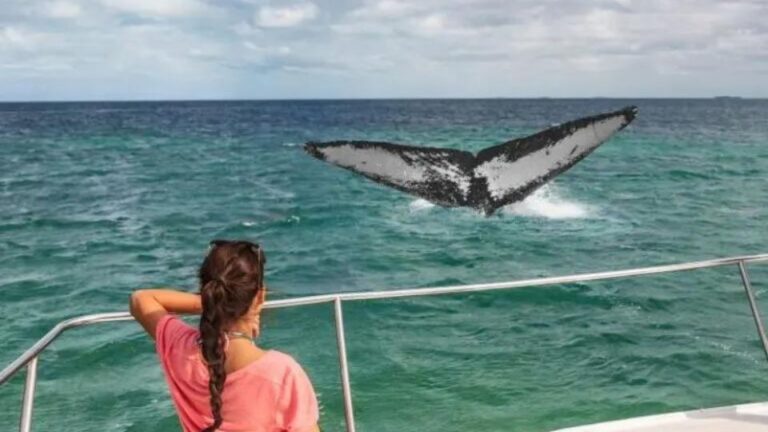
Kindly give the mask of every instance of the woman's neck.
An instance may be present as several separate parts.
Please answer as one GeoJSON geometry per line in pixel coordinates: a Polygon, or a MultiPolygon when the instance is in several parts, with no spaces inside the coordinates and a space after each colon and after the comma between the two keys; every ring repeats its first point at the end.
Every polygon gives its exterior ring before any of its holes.
{"type": "Polygon", "coordinates": [[[254,344],[252,341],[239,338],[230,338],[228,345],[225,363],[225,369],[227,373],[230,373],[243,368],[259,360],[266,352],[254,344]]]}
{"type": "Polygon", "coordinates": [[[250,338],[253,338],[253,330],[252,326],[245,323],[236,323],[226,330],[226,334],[234,334],[245,335],[250,338]]]}

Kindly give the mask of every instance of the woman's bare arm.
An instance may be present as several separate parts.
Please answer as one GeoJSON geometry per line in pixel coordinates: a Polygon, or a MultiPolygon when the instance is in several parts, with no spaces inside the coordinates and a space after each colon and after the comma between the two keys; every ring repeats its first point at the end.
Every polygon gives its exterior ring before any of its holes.
{"type": "Polygon", "coordinates": [[[199,314],[202,310],[200,295],[168,289],[143,289],[132,292],[130,299],[130,310],[131,314],[142,326],[149,335],[154,339],[156,326],[160,319],[168,313],[185,314],[199,314]]]}

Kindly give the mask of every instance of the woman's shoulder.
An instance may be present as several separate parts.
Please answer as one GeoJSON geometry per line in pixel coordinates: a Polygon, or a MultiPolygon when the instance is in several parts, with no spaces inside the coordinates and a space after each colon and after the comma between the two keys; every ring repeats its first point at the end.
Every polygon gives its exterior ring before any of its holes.
{"type": "Polygon", "coordinates": [[[285,371],[290,372],[301,368],[297,360],[291,355],[287,353],[277,350],[271,349],[266,352],[269,357],[271,366],[277,366],[285,371]]]}
{"type": "Polygon", "coordinates": [[[272,377],[283,383],[292,381],[305,379],[306,375],[305,371],[296,359],[291,354],[276,350],[269,350],[266,354],[268,358],[268,368],[272,377]]]}
{"type": "Polygon", "coordinates": [[[255,381],[260,381],[265,380],[270,382],[277,388],[283,388],[291,386],[298,382],[303,382],[308,379],[306,374],[296,360],[290,354],[275,350],[267,350],[263,356],[249,365],[228,374],[228,380],[233,383],[238,382],[244,385],[250,385],[255,381]]]}

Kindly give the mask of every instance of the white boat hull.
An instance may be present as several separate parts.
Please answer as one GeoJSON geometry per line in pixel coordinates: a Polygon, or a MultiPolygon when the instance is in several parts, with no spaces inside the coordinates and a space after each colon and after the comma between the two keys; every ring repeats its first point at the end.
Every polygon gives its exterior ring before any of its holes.
{"type": "Polygon", "coordinates": [[[552,432],[649,432],[653,431],[676,432],[764,432],[768,431],[768,402],[763,402],[722,407],[639,417],[622,420],[561,429],[552,432]]]}

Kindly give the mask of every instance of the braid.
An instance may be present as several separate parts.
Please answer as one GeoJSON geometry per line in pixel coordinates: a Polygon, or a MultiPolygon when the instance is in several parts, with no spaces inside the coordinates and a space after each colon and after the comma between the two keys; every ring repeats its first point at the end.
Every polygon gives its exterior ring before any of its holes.
{"type": "Polygon", "coordinates": [[[244,241],[213,241],[214,247],[209,252],[198,272],[201,286],[200,292],[202,305],[202,312],[199,326],[201,343],[201,351],[207,367],[209,376],[210,408],[214,422],[201,432],[214,432],[223,424],[222,409],[222,395],[227,376],[225,368],[226,356],[225,348],[226,332],[235,321],[247,313],[258,293],[263,287],[265,256],[262,250],[256,244],[244,241]]]}
{"type": "Polygon", "coordinates": [[[225,346],[225,337],[223,327],[224,315],[221,309],[222,300],[225,295],[225,287],[221,280],[216,279],[209,282],[201,292],[203,310],[200,322],[200,329],[202,344],[202,353],[208,368],[209,377],[210,404],[214,423],[201,432],[214,432],[222,423],[221,409],[222,405],[222,393],[226,379],[226,372],[224,367],[226,359],[225,346]]]}

